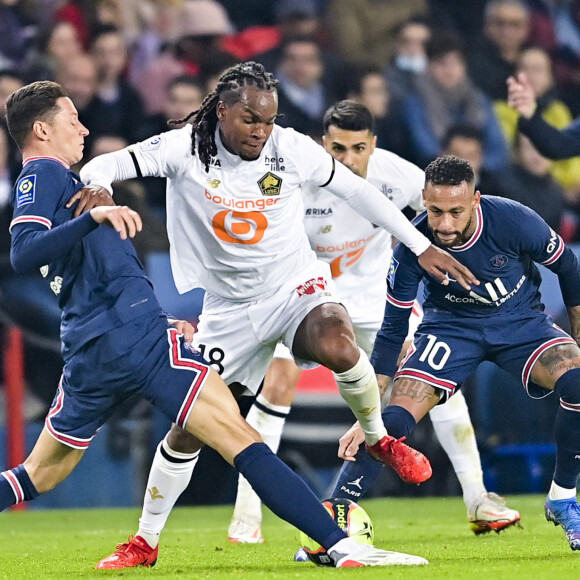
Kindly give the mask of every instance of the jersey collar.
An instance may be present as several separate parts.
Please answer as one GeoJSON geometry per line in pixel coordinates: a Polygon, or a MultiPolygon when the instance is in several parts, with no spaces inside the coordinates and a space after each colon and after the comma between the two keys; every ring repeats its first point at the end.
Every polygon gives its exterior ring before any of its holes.
{"type": "Polygon", "coordinates": [[[54,157],[48,156],[34,156],[30,157],[24,158],[22,163],[24,167],[27,163],[38,160],[50,160],[55,161],[62,165],[67,169],[70,169],[70,166],[67,165],[59,159],[54,157]]]}

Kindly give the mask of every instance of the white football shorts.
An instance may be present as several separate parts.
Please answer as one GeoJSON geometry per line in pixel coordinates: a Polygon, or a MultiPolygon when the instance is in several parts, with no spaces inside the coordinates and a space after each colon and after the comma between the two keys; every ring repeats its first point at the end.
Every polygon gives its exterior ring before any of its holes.
{"type": "MultiPolygon", "coordinates": [[[[262,300],[247,302],[232,302],[206,292],[197,332],[194,337],[194,346],[219,373],[227,384],[236,382],[245,386],[252,394],[256,393],[264,377],[273,356],[276,345],[281,342],[288,347],[292,345],[297,328],[309,312],[320,304],[339,302],[328,264],[318,260],[306,269],[290,278],[273,294],[262,300]]],[[[297,364],[303,368],[314,368],[317,363],[297,360],[297,364]]]]}

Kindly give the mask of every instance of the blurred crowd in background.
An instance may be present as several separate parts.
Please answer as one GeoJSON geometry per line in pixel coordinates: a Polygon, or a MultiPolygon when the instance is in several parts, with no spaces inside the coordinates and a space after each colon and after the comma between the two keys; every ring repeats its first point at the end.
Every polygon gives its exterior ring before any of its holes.
{"type": "MultiPolygon", "coordinates": [[[[22,163],[4,123],[4,101],[11,92],[30,81],[49,79],[62,83],[78,110],[81,122],[90,130],[83,161],[180,125],[179,121],[199,107],[227,66],[250,59],[260,62],[279,79],[279,123],[321,140],[323,112],[338,99],[350,98],[365,104],[376,117],[378,144],[423,167],[444,151],[464,157],[474,166],[481,193],[513,198],[535,209],[568,242],[580,242],[580,157],[554,163],[542,157],[527,138],[517,133],[517,113],[507,104],[506,77],[525,70],[537,94],[539,108],[547,121],[561,129],[580,113],[580,0],[227,0],[0,0],[0,324],[15,322],[27,331],[26,362],[27,384],[40,405],[28,415],[43,415],[53,396],[61,369],[58,337],[59,309],[40,276],[15,277],[9,263],[10,194],[22,163]]],[[[141,212],[147,232],[136,238],[137,250],[145,262],[149,252],[168,251],[165,229],[165,183],[159,179],[129,181],[116,187],[114,199],[141,212]]]]}

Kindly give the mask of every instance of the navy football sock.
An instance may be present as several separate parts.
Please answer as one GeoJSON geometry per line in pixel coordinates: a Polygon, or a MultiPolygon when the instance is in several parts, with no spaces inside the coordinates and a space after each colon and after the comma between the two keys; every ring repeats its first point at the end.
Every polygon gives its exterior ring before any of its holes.
{"type": "Polygon", "coordinates": [[[384,465],[375,460],[368,454],[364,445],[361,445],[358,452],[355,457],[356,462],[344,461],[336,482],[329,497],[344,498],[348,498],[357,501],[365,495],[370,489],[380,474],[384,465]]]}
{"type": "Polygon", "coordinates": [[[389,435],[398,439],[404,436],[408,436],[417,424],[411,413],[401,406],[394,405],[392,406],[388,406],[383,410],[382,415],[383,421],[389,435]]]}
{"type": "MultiPolygon", "coordinates": [[[[331,497],[345,497],[357,500],[363,497],[370,489],[380,474],[383,465],[369,456],[364,445],[361,445],[356,456],[356,462],[345,461],[332,491],[331,497]]],[[[414,418],[404,407],[393,405],[385,408],[381,414],[388,434],[398,439],[409,434],[417,424],[414,418]]]]}
{"type": "Polygon", "coordinates": [[[253,443],[234,458],[234,464],[236,468],[248,481],[266,506],[277,515],[304,532],[326,549],[346,537],[346,533],[340,529],[304,481],[273,453],[265,443],[253,443]]]}
{"type": "Polygon", "coordinates": [[[571,489],[575,488],[580,471],[580,369],[571,369],[559,378],[555,386],[555,390],[560,397],[560,405],[556,414],[555,427],[555,436],[557,447],[554,482],[564,488],[571,489]]]}
{"type": "Polygon", "coordinates": [[[27,473],[23,465],[20,465],[15,468],[0,473],[0,512],[11,506],[24,501],[28,501],[36,498],[39,494],[27,473]]]}

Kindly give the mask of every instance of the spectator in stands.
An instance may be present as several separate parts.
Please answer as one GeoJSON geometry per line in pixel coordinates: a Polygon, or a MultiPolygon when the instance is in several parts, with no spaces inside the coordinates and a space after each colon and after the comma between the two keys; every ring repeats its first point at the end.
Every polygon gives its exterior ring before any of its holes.
{"type": "Polygon", "coordinates": [[[474,83],[493,101],[506,99],[506,79],[515,72],[517,59],[528,38],[530,24],[529,19],[529,11],[525,3],[521,0],[490,0],[485,8],[483,34],[477,41],[472,44],[469,61],[469,73],[474,83]]]}
{"type": "Polygon", "coordinates": [[[277,2],[274,11],[274,21],[277,38],[275,45],[268,49],[247,56],[253,60],[262,63],[267,70],[274,70],[281,57],[282,49],[287,40],[294,38],[312,37],[319,41],[322,20],[314,0],[287,0],[277,2]]]}
{"type": "Polygon", "coordinates": [[[400,25],[397,31],[394,56],[392,62],[387,68],[386,72],[391,98],[399,101],[415,89],[415,83],[417,76],[423,74],[427,67],[426,44],[431,35],[431,29],[426,20],[422,18],[411,18],[400,25]]]}
{"type": "Polygon", "coordinates": [[[19,67],[22,63],[23,59],[30,49],[36,30],[36,26],[27,18],[22,9],[22,3],[17,0],[5,1],[0,1],[0,69],[19,67]]]}
{"type": "Polygon", "coordinates": [[[441,153],[444,136],[451,126],[460,123],[470,124],[483,131],[484,139],[484,155],[483,166],[489,171],[498,171],[504,167],[508,158],[508,149],[490,101],[483,92],[474,86],[467,74],[462,41],[457,35],[446,33],[433,34],[427,44],[428,67],[426,73],[417,79],[416,92],[405,99],[403,110],[404,120],[409,132],[415,163],[423,168],[441,153]]]}
{"type": "Polygon", "coordinates": [[[483,132],[478,128],[465,124],[458,124],[450,127],[445,136],[442,143],[443,147],[442,154],[450,154],[466,160],[472,166],[475,176],[475,182],[477,189],[489,195],[501,195],[500,180],[497,173],[488,171],[483,166],[483,147],[484,141],[483,132]]]}
{"type": "Polygon", "coordinates": [[[76,107],[81,122],[92,132],[85,140],[85,147],[90,147],[91,141],[103,127],[102,123],[97,113],[98,107],[96,102],[97,72],[95,62],[91,56],[82,52],[61,63],[56,75],[56,81],[63,86],[76,107]],[[96,134],[92,134],[93,128],[96,134]]]}
{"type": "Polygon", "coordinates": [[[183,123],[177,124],[168,124],[168,120],[176,120],[183,119],[193,111],[199,109],[202,103],[206,92],[196,75],[181,75],[171,80],[167,89],[167,95],[164,103],[162,112],[149,117],[139,129],[137,138],[141,140],[162,132],[172,129],[182,127],[183,123]]]}
{"type": "Polygon", "coordinates": [[[6,112],[6,100],[11,93],[24,85],[24,80],[20,74],[14,69],[0,69],[0,119],[4,120],[6,112]]]}
{"type": "Polygon", "coordinates": [[[565,129],[559,130],[548,124],[537,111],[537,105],[534,91],[525,73],[518,73],[517,78],[513,77],[508,78],[508,103],[515,108],[520,115],[518,129],[531,139],[533,143],[543,155],[551,159],[566,159],[572,156],[580,156],[580,117],[575,118],[573,122],[565,129]]]}
{"type": "Polygon", "coordinates": [[[574,115],[580,114],[580,5],[578,1],[544,0],[527,0],[530,10],[531,28],[529,38],[530,42],[545,49],[550,55],[554,63],[555,76],[561,92],[561,97],[572,110],[574,115]]]}
{"type": "MultiPolygon", "coordinates": [[[[25,84],[23,79],[18,72],[12,69],[0,70],[0,124],[2,124],[2,130],[6,131],[5,123],[6,107],[6,100],[11,93],[25,84]]],[[[22,159],[17,147],[12,139],[7,139],[8,154],[8,171],[11,178],[16,179],[21,170],[22,159]]]]}
{"type": "Polygon", "coordinates": [[[348,98],[364,105],[371,111],[375,120],[375,134],[377,138],[377,145],[405,158],[409,155],[409,143],[408,134],[401,119],[401,100],[393,99],[390,90],[390,86],[381,70],[377,69],[369,69],[353,75],[353,85],[348,94],[348,98]]]}
{"type": "Polygon", "coordinates": [[[70,59],[75,57],[84,51],[77,30],[70,22],[57,22],[40,32],[36,39],[35,46],[31,49],[23,63],[23,74],[26,81],[43,80],[55,80],[58,69],[70,59]]]}
{"type": "Polygon", "coordinates": [[[358,68],[378,67],[383,68],[390,63],[395,52],[395,32],[401,23],[415,16],[427,16],[429,3],[425,0],[392,0],[388,1],[366,0],[328,0],[325,19],[331,38],[340,58],[350,66],[358,68]]]}
{"type": "MultiPolygon", "coordinates": [[[[134,23],[126,40],[131,49],[131,55],[127,74],[129,82],[137,88],[144,69],[174,42],[178,29],[179,18],[184,5],[185,0],[149,0],[137,2],[131,4],[135,9],[131,18],[134,23]]],[[[127,32],[126,25],[122,31],[127,32]]]]}
{"type": "Polygon", "coordinates": [[[217,0],[186,0],[178,19],[176,41],[145,68],[135,84],[142,96],[147,115],[161,112],[168,84],[172,78],[182,74],[194,74],[203,77],[206,62],[217,53],[223,52],[220,46],[223,37],[234,32],[225,10],[217,0]]]}
{"type": "MultiPolygon", "coordinates": [[[[275,22],[274,31],[276,36],[275,41],[268,49],[248,53],[242,60],[252,60],[263,64],[266,70],[274,70],[281,60],[283,48],[289,40],[297,38],[313,38],[318,45],[323,63],[325,82],[334,87],[336,92],[343,97],[347,95],[349,71],[345,70],[346,65],[333,51],[329,50],[326,41],[325,29],[319,6],[315,0],[286,0],[277,2],[274,12],[275,22]]],[[[267,38],[260,39],[254,38],[250,44],[259,45],[260,42],[268,42],[267,38]]],[[[247,33],[257,34],[259,31],[254,30],[247,33]]],[[[247,31],[242,31],[244,37],[247,31]]],[[[229,46],[229,37],[226,42],[229,46]]],[[[259,33],[264,34],[263,30],[259,33]]]]}
{"type": "MultiPolygon", "coordinates": [[[[518,59],[517,71],[525,73],[535,93],[538,113],[551,125],[559,129],[568,126],[572,120],[571,112],[565,104],[558,98],[559,94],[556,88],[552,71],[552,64],[549,56],[544,49],[537,47],[530,47],[522,51],[518,59]]],[[[555,162],[551,166],[551,174],[562,187],[573,197],[580,195],[580,157],[577,157],[555,162]]],[[[513,143],[517,133],[518,113],[508,104],[507,100],[495,102],[494,107],[508,143],[513,143]]]]}
{"type": "Polygon", "coordinates": [[[329,106],[339,98],[331,82],[325,82],[324,69],[320,47],[312,37],[303,37],[290,39],[285,42],[280,60],[276,68],[276,75],[279,81],[278,92],[278,109],[280,116],[277,123],[283,127],[291,127],[302,133],[309,135],[319,140],[320,127],[324,113],[329,106]]]}
{"type": "Polygon", "coordinates": [[[514,153],[514,161],[501,176],[502,196],[515,200],[529,207],[538,213],[548,224],[552,229],[559,233],[565,208],[565,193],[561,186],[550,175],[551,161],[541,155],[525,135],[517,134],[514,153]]]}
{"type": "MultiPolygon", "coordinates": [[[[162,112],[147,119],[138,133],[137,140],[144,140],[154,135],[183,126],[183,124],[168,124],[168,120],[177,120],[185,118],[190,113],[200,108],[206,92],[195,75],[180,75],[172,80],[169,85],[162,112]]],[[[157,216],[164,219],[166,214],[166,182],[165,178],[152,177],[139,181],[145,190],[148,204],[157,216]]]]}
{"type": "Polygon", "coordinates": [[[92,113],[94,121],[87,120],[93,139],[99,135],[114,132],[128,142],[134,142],[145,118],[143,104],[140,94],[125,80],[124,75],[128,59],[128,52],[121,31],[112,25],[103,25],[94,32],[90,47],[90,54],[94,61],[97,73],[97,80],[92,113]]]}

